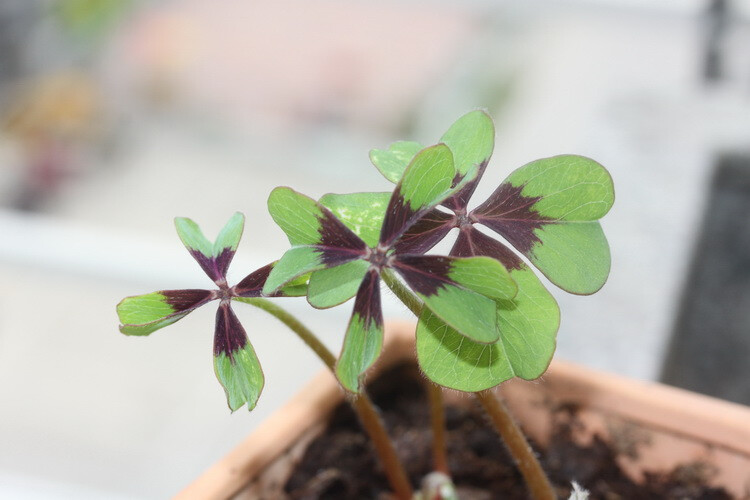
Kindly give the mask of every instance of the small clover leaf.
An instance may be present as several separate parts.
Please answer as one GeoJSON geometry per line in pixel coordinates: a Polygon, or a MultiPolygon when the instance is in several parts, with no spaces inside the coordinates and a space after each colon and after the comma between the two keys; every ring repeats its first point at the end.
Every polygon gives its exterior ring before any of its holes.
{"type": "MultiPolygon", "coordinates": [[[[196,223],[187,218],[176,218],[175,223],[178,234],[188,250],[206,273],[218,286],[218,290],[165,290],[123,299],[117,306],[121,332],[127,335],[147,335],[184,317],[197,308],[213,300],[220,300],[216,317],[214,339],[214,369],[218,379],[225,391],[229,407],[233,412],[246,404],[249,410],[254,409],[264,384],[264,377],[259,361],[243,327],[231,307],[231,299],[251,297],[260,297],[263,286],[274,265],[270,264],[255,271],[231,289],[227,284],[226,273],[240,241],[244,224],[244,216],[237,212],[224,227],[213,244],[208,241],[196,223]]],[[[289,283],[274,296],[293,296],[306,294],[306,286],[298,280],[289,283]]]]}

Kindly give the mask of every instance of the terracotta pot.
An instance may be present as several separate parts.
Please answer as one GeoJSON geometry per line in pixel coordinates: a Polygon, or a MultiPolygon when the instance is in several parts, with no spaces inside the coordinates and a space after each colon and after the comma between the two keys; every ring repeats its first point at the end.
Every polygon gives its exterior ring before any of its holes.
{"type": "MultiPolygon", "coordinates": [[[[606,437],[614,446],[626,449],[638,443],[638,458],[627,458],[628,452],[618,457],[624,469],[636,479],[646,471],[670,470],[677,465],[696,462],[709,464],[713,472],[709,484],[724,487],[740,499],[750,490],[750,408],[659,384],[632,380],[555,360],[542,378],[533,382],[514,380],[502,384],[501,391],[513,414],[532,438],[545,445],[553,425],[548,409],[560,403],[574,403],[579,409],[577,416],[586,424],[574,437],[584,443],[597,433],[606,437]]],[[[330,373],[325,371],[316,376],[306,387],[260,426],[229,454],[211,467],[177,496],[182,499],[224,499],[232,497],[240,499],[278,498],[274,491],[280,491],[289,472],[304,451],[307,444],[324,429],[328,414],[344,399],[344,393],[330,373]]],[[[403,360],[414,359],[414,325],[409,323],[391,323],[387,326],[384,352],[374,372],[403,360]]],[[[456,392],[446,391],[446,399],[465,404],[470,400],[456,392]]]]}

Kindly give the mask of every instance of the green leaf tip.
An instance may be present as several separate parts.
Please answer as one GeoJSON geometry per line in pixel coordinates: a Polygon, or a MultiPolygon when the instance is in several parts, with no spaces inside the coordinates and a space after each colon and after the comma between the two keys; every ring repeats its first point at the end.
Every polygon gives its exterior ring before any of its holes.
{"type": "Polygon", "coordinates": [[[178,235],[185,246],[191,251],[197,251],[209,258],[217,258],[226,248],[233,252],[237,249],[243,232],[245,217],[241,212],[236,212],[232,216],[221,230],[214,243],[211,243],[205,236],[197,223],[191,219],[183,217],[175,217],[174,222],[178,235]]]}
{"type": "Polygon", "coordinates": [[[440,142],[445,143],[452,151],[456,170],[459,175],[466,175],[473,166],[479,166],[487,163],[491,156],[494,148],[495,128],[491,117],[484,110],[475,110],[464,115],[454,122],[445,134],[441,137],[440,142]]]}
{"type": "Polygon", "coordinates": [[[417,326],[417,355],[420,366],[425,375],[437,384],[453,389],[468,392],[475,392],[488,389],[514,377],[530,380],[536,379],[546,371],[556,347],[556,334],[559,328],[560,312],[556,301],[530,268],[524,266],[523,270],[515,270],[510,273],[519,286],[518,296],[511,300],[501,300],[496,304],[498,340],[492,343],[480,343],[471,340],[447,325],[430,311],[424,311],[417,326]]]}
{"type": "MultiPolygon", "coordinates": [[[[464,176],[475,166],[480,167],[486,164],[491,156],[494,148],[495,128],[491,117],[483,110],[477,110],[466,113],[453,123],[438,142],[447,145],[452,152],[456,171],[459,175],[464,176]]],[[[391,144],[387,150],[373,149],[370,153],[370,160],[386,179],[394,183],[399,183],[407,167],[424,147],[420,143],[411,141],[400,141],[391,144]]]]}
{"type": "Polygon", "coordinates": [[[329,193],[320,198],[320,203],[327,208],[342,222],[366,243],[369,247],[376,247],[391,194],[390,192],[361,192],[359,193],[337,194],[329,193]]]}
{"type": "Polygon", "coordinates": [[[401,179],[405,170],[417,153],[425,147],[419,143],[411,141],[400,141],[391,144],[387,150],[373,149],[370,152],[369,157],[374,166],[379,170],[384,177],[395,184],[401,179]]]}
{"type": "Polygon", "coordinates": [[[197,224],[190,219],[181,217],[175,218],[175,225],[178,235],[185,246],[207,275],[217,284],[226,283],[226,273],[239,244],[244,226],[244,215],[237,211],[223,227],[214,243],[209,242],[197,224]]]}
{"type": "Polygon", "coordinates": [[[559,155],[533,161],[512,172],[504,182],[522,187],[521,195],[528,198],[539,198],[534,205],[534,210],[544,217],[558,221],[595,221],[607,214],[613,205],[615,197],[613,180],[607,169],[592,159],[578,155],[559,155]]]}
{"type": "Polygon", "coordinates": [[[121,324],[119,328],[123,334],[137,336],[144,336],[173,323],[181,319],[195,309],[214,299],[212,292],[207,290],[165,290],[142,295],[127,297],[117,305],[116,310],[121,324]]]}
{"type": "Polygon", "coordinates": [[[515,297],[518,291],[518,287],[508,271],[498,260],[488,257],[469,257],[467,258],[455,258],[452,262],[449,277],[459,285],[492,299],[511,299],[515,297]]]}
{"type": "Polygon", "coordinates": [[[276,224],[284,231],[292,245],[312,245],[320,242],[320,233],[321,225],[320,220],[323,216],[323,211],[316,201],[288,187],[277,187],[270,194],[268,200],[268,210],[276,224]]]}
{"type": "Polygon", "coordinates": [[[399,193],[414,212],[436,204],[446,197],[456,173],[453,162],[453,156],[447,145],[441,143],[421,150],[414,158],[407,168],[398,186],[399,193]]]}
{"type": "Polygon", "coordinates": [[[246,404],[249,411],[254,409],[264,386],[264,376],[259,361],[251,344],[247,343],[244,347],[233,352],[231,357],[223,353],[214,356],[214,368],[216,376],[225,391],[228,407],[234,412],[246,404]]]}

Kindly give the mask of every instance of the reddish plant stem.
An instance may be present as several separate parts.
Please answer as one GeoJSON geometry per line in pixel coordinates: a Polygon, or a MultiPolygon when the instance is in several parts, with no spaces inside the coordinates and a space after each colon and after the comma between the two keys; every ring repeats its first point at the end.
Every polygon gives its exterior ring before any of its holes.
{"type": "MultiPolygon", "coordinates": [[[[413,496],[413,491],[401,461],[396,453],[395,449],[375,406],[366,394],[363,392],[354,396],[350,401],[363,427],[373,443],[377,455],[383,467],[388,482],[399,500],[411,500],[413,496]]],[[[260,298],[243,298],[241,302],[246,302],[264,310],[278,319],[293,331],[307,346],[311,348],[330,370],[335,373],[336,356],[317,338],[317,336],[289,312],[270,301],[260,298]]]]}
{"type": "MultiPolygon", "coordinates": [[[[428,380],[426,384],[429,402],[431,426],[433,437],[433,457],[435,470],[450,476],[447,457],[447,442],[445,426],[445,417],[442,394],[442,388],[428,380]]],[[[387,271],[382,274],[383,280],[394,293],[411,311],[419,319],[424,306],[421,300],[401,283],[391,272],[387,271]]]]}
{"type": "Polygon", "coordinates": [[[376,408],[368,397],[363,393],[354,397],[352,403],[364,428],[367,432],[379,456],[387,478],[396,495],[399,500],[411,500],[413,496],[413,491],[405,471],[397,455],[393,444],[386,431],[381,418],[376,408]]]}
{"type": "MultiPolygon", "coordinates": [[[[555,500],[556,496],[547,476],[540,465],[521,430],[516,424],[501,399],[493,391],[475,393],[482,404],[518,466],[527,483],[534,500],[555,500]]],[[[388,286],[407,307],[418,317],[423,306],[422,302],[396,278],[387,271],[381,275],[388,286]]],[[[433,421],[433,432],[437,424],[433,421]]],[[[439,412],[442,418],[442,404],[439,412]]],[[[435,449],[434,454],[438,456],[439,452],[435,449]]],[[[441,445],[444,451],[445,445],[444,441],[441,445]]],[[[435,406],[431,403],[431,410],[435,406]]],[[[436,415],[431,415],[434,420],[436,415]]]]}
{"type": "Polygon", "coordinates": [[[445,423],[445,415],[443,405],[443,396],[441,387],[428,380],[425,383],[427,390],[429,401],[431,426],[433,438],[433,461],[434,469],[447,475],[450,475],[447,454],[447,441],[445,423]]]}
{"type": "Polygon", "coordinates": [[[513,419],[501,398],[492,390],[474,393],[490,417],[495,428],[501,437],[515,461],[526,482],[532,496],[536,500],[555,500],[557,497],[553,488],[523,433],[513,419]]]}

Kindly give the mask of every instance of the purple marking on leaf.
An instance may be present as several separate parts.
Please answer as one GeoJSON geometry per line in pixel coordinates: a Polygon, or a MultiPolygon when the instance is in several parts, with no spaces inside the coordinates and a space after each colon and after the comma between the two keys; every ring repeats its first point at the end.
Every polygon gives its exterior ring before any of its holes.
{"type": "Polygon", "coordinates": [[[225,247],[214,259],[217,272],[221,277],[221,278],[226,279],[227,270],[235,254],[231,247],[225,247]]]}
{"type": "MultiPolygon", "coordinates": [[[[443,205],[455,211],[464,211],[467,209],[468,203],[483,175],[489,161],[489,157],[483,161],[479,165],[476,177],[465,185],[458,193],[443,202],[443,205]]],[[[462,175],[457,173],[452,185],[455,186],[463,179],[462,175]]]]}
{"type": "Polygon", "coordinates": [[[416,212],[412,210],[401,194],[399,184],[394,191],[389,201],[382,227],[379,241],[381,245],[389,247],[412,224],[416,212]]]}
{"type": "Polygon", "coordinates": [[[172,307],[175,313],[192,310],[212,300],[214,296],[212,291],[200,289],[185,289],[181,290],[165,290],[157,292],[165,297],[165,302],[172,307]]]}
{"type": "Polygon", "coordinates": [[[223,300],[220,305],[217,311],[214,341],[214,355],[217,356],[223,354],[227,355],[234,364],[234,353],[243,348],[248,342],[247,336],[245,330],[232,310],[228,300],[223,300]]]}
{"type": "Polygon", "coordinates": [[[364,241],[360,238],[337,218],[326,208],[319,204],[322,212],[322,216],[318,218],[320,225],[319,231],[320,237],[320,241],[319,246],[340,248],[358,251],[363,255],[367,246],[364,241]]]}
{"type": "Polygon", "coordinates": [[[524,269],[524,264],[521,258],[516,255],[512,250],[500,242],[482,233],[478,230],[470,226],[461,227],[461,231],[449,255],[460,257],[483,256],[491,257],[499,261],[509,270],[524,269]]]}
{"type": "Polygon", "coordinates": [[[442,212],[436,209],[432,209],[407,230],[396,242],[394,246],[397,253],[408,254],[422,254],[432,248],[448,234],[452,228],[456,226],[457,219],[455,215],[442,212]]]}
{"type": "Polygon", "coordinates": [[[368,271],[359,287],[355,300],[354,308],[353,312],[361,318],[366,329],[373,325],[378,328],[382,328],[383,322],[380,292],[380,278],[379,271],[371,267],[368,271]]]}
{"type": "Polygon", "coordinates": [[[540,239],[535,235],[534,230],[550,223],[554,223],[554,220],[543,216],[531,208],[542,197],[528,197],[521,194],[523,186],[514,186],[509,183],[502,183],[484,203],[472,211],[473,219],[496,231],[522,253],[528,255],[535,244],[539,243],[540,239]]]}
{"type": "Polygon", "coordinates": [[[273,264],[269,264],[254,271],[247,276],[234,287],[235,294],[240,297],[261,297],[263,287],[273,267],[273,264]]]}
{"type": "Polygon", "coordinates": [[[447,284],[455,285],[456,283],[448,277],[450,272],[452,259],[448,257],[431,255],[397,255],[392,266],[404,279],[407,283],[415,292],[428,296],[436,294],[447,284]]]}
{"type": "Polygon", "coordinates": [[[197,250],[191,249],[189,251],[190,253],[199,264],[204,271],[214,282],[218,284],[226,281],[226,272],[231,262],[235,252],[228,247],[223,249],[221,253],[215,257],[210,257],[197,250]]]}
{"type": "Polygon", "coordinates": [[[314,246],[319,253],[319,257],[326,267],[332,267],[365,257],[365,249],[361,250],[345,248],[314,246]]]}

